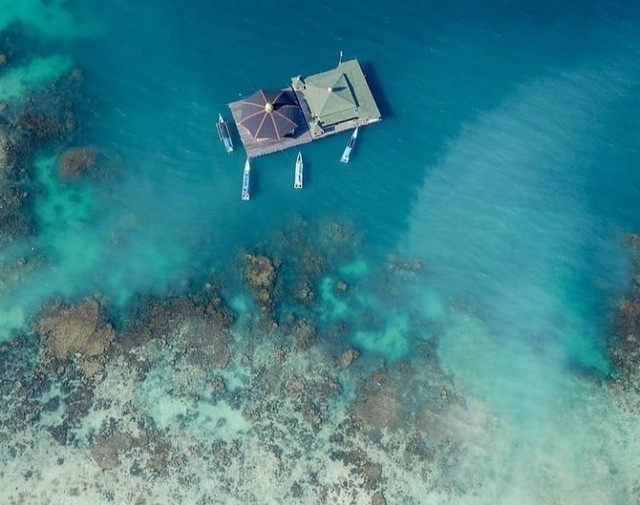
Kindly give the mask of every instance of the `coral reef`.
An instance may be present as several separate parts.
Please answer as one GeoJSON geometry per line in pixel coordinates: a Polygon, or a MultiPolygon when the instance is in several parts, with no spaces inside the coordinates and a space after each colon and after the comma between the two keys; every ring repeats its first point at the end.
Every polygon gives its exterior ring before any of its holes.
{"type": "MultiPolygon", "coordinates": [[[[63,144],[72,140],[77,128],[75,105],[80,99],[81,74],[75,71],[46,87],[27,96],[23,100],[1,104],[0,109],[0,248],[18,240],[34,234],[35,230],[29,211],[30,190],[32,181],[31,167],[34,156],[42,148],[57,144],[63,144]]],[[[76,170],[88,164],[87,151],[83,163],[76,163],[76,170]]]]}
{"type": "Polygon", "coordinates": [[[277,268],[278,265],[267,256],[248,253],[245,256],[244,277],[246,284],[263,312],[270,315],[275,309],[274,304],[274,291],[277,268]]]}
{"type": "Polygon", "coordinates": [[[89,173],[95,169],[98,152],[96,148],[92,147],[74,147],[66,150],[61,156],[59,164],[59,175],[61,179],[68,181],[74,180],[84,174],[89,173]]]}
{"type": "Polygon", "coordinates": [[[17,162],[18,153],[22,149],[20,135],[9,126],[0,122],[0,247],[4,246],[18,238],[29,235],[31,231],[31,225],[30,220],[24,208],[29,193],[25,189],[30,179],[27,171],[20,168],[17,162]]]}
{"type": "Polygon", "coordinates": [[[640,235],[632,234],[625,238],[625,244],[630,250],[632,256],[631,281],[629,290],[619,302],[613,324],[613,334],[609,349],[609,353],[617,373],[617,377],[613,384],[618,388],[634,393],[633,398],[636,398],[631,408],[640,411],[640,363],[640,235]]]}
{"type": "Polygon", "coordinates": [[[37,332],[42,337],[47,354],[57,360],[65,361],[78,356],[82,361],[82,365],[87,375],[93,375],[101,369],[100,361],[114,339],[115,333],[110,323],[106,321],[96,300],[89,299],[80,304],[67,306],[62,304],[47,309],[37,323],[37,332]]]}
{"type": "Polygon", "coordinates": [[[340,365],[345,368],[351,366],[357,359],[359,355],[359,351],[352,349],[348,349],[341,354],[340,359],[340,365]]]}
{"type": "MultiPolygon", "coordinates": [[[[226,302],[223,289],[210,282],[198,283],[203,288],[162,298],[145,296],[133,302],[128,312],[108,320],[111,310],[92,297],[79,303],[56,302],[43,309],[34,322],[35,336],[25,335],[23,347],[0,347],[6,406],[0,422],[14,422],[14,433],[38,433],[34,447],[45,447],[54,464],[71,477],[63,484],[47,480],[47,493],[54,501],[71,489],[95,503],[140,502],[197,503],[243,504],[277,500],[282,504],[317,503],[382,504],[414,499],[396,484],[408,480],[422,483],[421,493],[430,490],[472,491],[478,482],[457,469],[465,438],[447,427],[463,404],[449,380],[439,371],[430,345],[417,349],[412,363],[387,364],[370,358],[348,344],[350,322],[337,320],[327,324],[320,312],[321,296],[297,296],[301,284],[315,293],[319,277],[334,274],[325,258],[334,253],[317,252],[299,235],[297,241],[309,253],[288,262],[277,259],[292,257],[283,249],[246,255],[233,285],[254,299],[259,310],[248,309],[239,320],[226,302]],[[91,468],[93,479],[88,483],[74,467],[91,468]],[[269,483],[268,498],[259,495],[260,481],[269,483]],[[274,313],[286,306],[282,321],[275,325],[274,313]]],[[[23,468],[31,465],[37,452],[8,441],[7,449],[23,468]]],[[[345,281],[329,282],[332,293],[345,299],[358,291],[358,281],[349,277],[349,288],[345,281]]],[[[27,489],[23,499],[35,499],[27,489]]]]}

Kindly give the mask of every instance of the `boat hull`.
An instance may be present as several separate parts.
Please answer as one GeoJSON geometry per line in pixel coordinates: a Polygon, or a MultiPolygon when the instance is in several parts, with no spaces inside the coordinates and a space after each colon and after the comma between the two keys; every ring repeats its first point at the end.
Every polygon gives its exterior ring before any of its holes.
{"type": "Polygon", "coordinates": [[[359,127],[356,127],[349,139],[346,147],[340,159],[341,162],[345,164],[349,162],[352,151],[355,146],[358,134],[359,127]]]}
{"type": "Polygon", "coordinates": [[[216,128],[218,132],[219,137],[223,144],[227,153],[232,153],[234,149],[228,124],[224,120],[220,114],[218,121],[216,124],[216,128]]]}
{"type": "Polygon", "coordinates": [[[299,153],[295,166],[294,187],[296,189],[303,189],[303,174],[304,166],[302,158],[299,153]]]}
{"type": "Polygon", "coordinates": [[[250,199],[250,172],[251,168],[249,159],[248,158],[244,165],[242,188],[241,197],[244,202],[250,199]]]}

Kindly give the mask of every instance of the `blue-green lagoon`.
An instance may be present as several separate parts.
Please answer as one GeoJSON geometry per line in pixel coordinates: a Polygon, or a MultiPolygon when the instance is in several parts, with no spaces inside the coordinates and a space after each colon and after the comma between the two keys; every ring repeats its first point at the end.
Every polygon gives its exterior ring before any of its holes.
{"type": "Polygon", "coordinates": [[[437,2],[309,4],[292,3],[128,2],[0,0],[0,502],[10,504],[478,504],[627,504],[640,502],[640,238],[639,198],[640,8],[633,2],[437,2]],[[214,130],[218,112],[230,118],[226,104],[258,90],[284,87],[292,76],[313,74],[336,65],[340,53],[360,60],[384,120],[362,130],[349,165],[339,163],[348,133],[305,145],[305,188],[293,190],[294,150],[253,159],[251,201],[240,201],[244,156],[236,133],[236,153],[226,154],[214,130]]]}

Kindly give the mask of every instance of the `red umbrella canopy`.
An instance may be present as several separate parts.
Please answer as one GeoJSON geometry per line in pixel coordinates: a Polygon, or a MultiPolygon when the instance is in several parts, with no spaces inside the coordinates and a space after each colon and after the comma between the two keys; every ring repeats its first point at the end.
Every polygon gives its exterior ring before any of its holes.
{"type": "Polygon", "coordinates": [[[296,121],[299,107],[292,96],[284,90],[274,91],[260,90],[241,102],[241,119],[238,123],[247,129],[252,136],[259,140],[271,139],[279,140],[295,131],[298,125],[296,121]]]}

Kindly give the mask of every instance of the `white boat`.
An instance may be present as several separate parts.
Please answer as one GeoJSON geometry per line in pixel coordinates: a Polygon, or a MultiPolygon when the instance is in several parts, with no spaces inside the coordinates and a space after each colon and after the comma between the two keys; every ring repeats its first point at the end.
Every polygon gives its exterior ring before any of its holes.
{"type": "Polygon", "coordinates": [[[251,168],[250,163],[250,158],[247,157],[244,167],[243,173],[242,192],[242,200],[250,200],[250,172],[251,168]]]}
{"type": "Polygon", "coordinates": [[[296,159],[295,168],[294,189],[303,189],[303,161],[301,152],[299,152],[296,159]]]}
{"type": "Polygon", "coordinates": [[[355,145],[358,134],[359,127],[356,127],[351,136],[344,151],[340,160],[343,163],[349,163],[351,153],[355,145]]]}
{"type": "Polygon", "coordinates": [[[220,113],[217,124],[216,122],[216,127],[221,141],[223,142],[225,149],[227,153],[233,153],[233,145],[230,132],[228,125],[220,113]]]}

